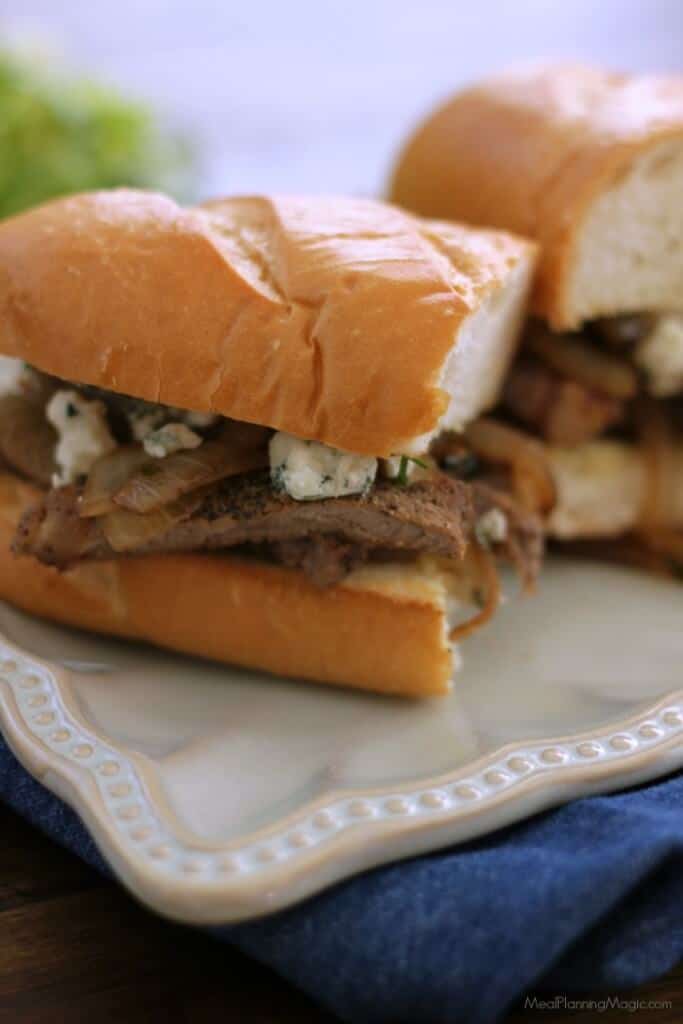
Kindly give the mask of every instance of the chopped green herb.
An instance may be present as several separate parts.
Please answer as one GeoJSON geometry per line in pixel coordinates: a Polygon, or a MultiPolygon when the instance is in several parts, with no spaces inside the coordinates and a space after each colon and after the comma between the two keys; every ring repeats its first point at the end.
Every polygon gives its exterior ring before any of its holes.
{"type": "Polygon", "coordinates": [[[422,468],[426,469],[428,468],[428,464],[418,458],[402,455],[400,458],[399,470],[395,480],[400,486],[407,486],[408,482],[408,466],[411,462],[416,464],[422,468]]]}

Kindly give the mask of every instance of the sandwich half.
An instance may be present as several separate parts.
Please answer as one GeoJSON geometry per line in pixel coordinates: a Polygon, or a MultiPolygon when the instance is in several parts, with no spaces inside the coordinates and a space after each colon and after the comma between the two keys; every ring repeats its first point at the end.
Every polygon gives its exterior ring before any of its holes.
{"type": "Polygon", "coordinates": [[[114,190],[59,200],[0,224],[0,597],[50,619],[289,676],[412,696],[445,694],[451,683],[454,642],[488,618],[497,600],[496,560],[515,562],[525,583],[533,582],[542,553],[541,508],[549,482],[490,463],[462,438],[497,401],[523,324],[535,261],[535,245],[506,233],[422,220],[381,202],[338,198],[231,198],[184,210],[162,195],[114,190]]]}
{"type": "Polygon", "coordinates": [[[658,568],[680,570],[683,560],[683,76],[627,75],[576,65],[530,66],[504,73],[458,94],[425,120],[406,145],[398,161],[390,189],[392,200],[425,216],[451,217],[475,224],[511,230],[535,239],[541,245],[530,320],[519,355],[507,380],[498,414],[541,440],[556,483],[556,502],[547,522],[550,534],[565,541],[592,543],[591,550],[635,558],[658,568]]]}

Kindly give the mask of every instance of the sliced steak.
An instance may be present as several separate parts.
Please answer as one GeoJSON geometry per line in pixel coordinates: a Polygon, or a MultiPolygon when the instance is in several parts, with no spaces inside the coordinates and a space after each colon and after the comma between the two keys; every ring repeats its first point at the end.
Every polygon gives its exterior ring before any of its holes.
{"type": "Polygon", "coordinates": [[[253,473],[225,480],[210,492],[196,514],[158,541],[165,550],[231,547],[243,543],[276,542],[332,534],[354,544],[391,549],[429,552],[459,559],[464,554],[473,525],[474,511],[470,488],[464,483],[439,475],[406,488],[387,481],[378,481],[368,494],[315,501],[296,501],[272,490],[268,473],[253,473]]]}
{"type": "MultiPolygon", "coordinates": [[[[423,551],[454,558],[462,558],[473,528],[474,512],[471,489],[467,484],[439,475],[405,489],[387,481],[379,481],[368,495],[303,502],[273,491],[268,474],[260,472],[229,478],[215,485],[191,516],[128,553],[141,553],[222,549],[250,543],[277,545],[331,535],[350,547],[342,557],[357,561],[356,548],[423,551]]],[[[73,487],[50,492],[39,506],[22,520],[15,542],[16,551],[30,554],[50,564],[65,566],[84,557],[116,557],[102,529],[102,520],[79,521],[78,512],[78,491],[73,487]]],[[[280,548],[285,558],[292,561],[302,549],[280,548]]]]}
{"type": "Polygon", "coordinates": [[[28,510],[20,520],[13,542],[13,553],[32,555],[47,564],[64,567],[78,560],[102,556],[102,541],[101,532],[96,520],[81,518],[78,511],[79,488],[74,485],[49,490],[40,503],[28,510]]]}
{"type": "MultiPolygon", "coordinates": [[[[272,490],[268,474],[260,472],[229,478],[213,486],[190,516],[126,553],[133,554],[226,549],[246,545],[265,546],[276,561],[303,569],[320,586],[332,585],[369,558],[402,558],[424,553],[460,560],[475,535],[478,519],[494,507],[506,516],[505,538],[493,545],[496,553],[509,557],[518,567],[526,584],[533,580],[540,564],[543,544],[540,524],[536,518],[519,510],[509,496],[482,483],[468,484],[440,474],[406,487],[380,480],[367,495],[305,502],[296,501],[272,490]]],[[[106,540],[102,519],[81,519],[78,514],[78,489],[70,486],[49,492],[40,505],[23,517],[13,545],[16,553],[29,554],[48,564],[65,567],[82,559],[119,557],[106,540]]]]}
{"type": "Polygon", "coordinates": [[[337,583],[355,568],[363,564],[370,556],[370,549],[365,545],[350,543],[334,535],[321,534],[306,538],[274,542],[270,549],[275,560],[280,563],[289,567],[302,569],[317,586],[324,587],[337,583]]]}
{"type": "Polygon", "coordinates": [[[554,444],[573,445],[582,443],[600,435],[623,418],[625,406],[623,401],[592,389],[553,370],[534,357],[522,356],[514,365],[507,379],[502,401],[505,408],[518,420],[531,428],[546,441],[554,444]]]}

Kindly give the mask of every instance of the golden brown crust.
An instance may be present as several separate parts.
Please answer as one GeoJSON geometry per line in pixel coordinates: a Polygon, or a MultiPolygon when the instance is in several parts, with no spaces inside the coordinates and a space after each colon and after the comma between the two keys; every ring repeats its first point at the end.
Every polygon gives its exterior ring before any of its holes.
{"type": "Polygon", "coordinates": [[[504,282],[517,263],[531,259],[530,243],[499,233],[425,225],[393,207],[370,200],[315,198],[234,198],[186,211],[161,195],[122,190],[61,199],[6,221],[0,227],[0,352],[21,358],[47,372],[154,401],[256,422],[357,452],[384,456],[405,450],[411,440],[434,429],[449,402],[439,377],[462,321],[504,282]]]}
{"type": "Polygon", "coordinates": [[[349,577],[348,583],[325,590],[316,589],[299,571],[227,556],[162,555],[86,564],[62,573],[28,558],[15,558],[10,551],[10,542],[22,511],[37,498],[37,491],[12,476],[0,473],[0,597],[26,611],[48,619],[103,633],[145,640],[159,646],[282,675],[412,697],[438,696],[448,692],[452,665],[444,628],[443,585],[438,579],[420,575],[408,568],[367,569],[349,577]]]}
{"type": "Polygon", "coordinates": [[[426,217],[450,217],[518,232],[541,242],[541,257],[534,300],[535,310],[559,329],[570,326],[565,287],[583,216],[596,196],[606,189],[645,151],[668,138],[683,138],[683,76],[630,76],[575,64],[509,71],[453,97],[422,124],[408,142],[397,163],[389,191],[391,200],[426,217]]]}

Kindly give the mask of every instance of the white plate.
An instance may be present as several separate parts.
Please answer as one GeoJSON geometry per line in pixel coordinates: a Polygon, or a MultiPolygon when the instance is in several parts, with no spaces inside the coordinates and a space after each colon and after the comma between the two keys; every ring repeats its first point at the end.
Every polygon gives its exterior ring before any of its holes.
{"type": "Polygon", "coordinates": [[[1,606],[0,722],[11,747],[30,772],[76,808],[119,877],[145,903],[164,914],[193,923],[228,922],[279,909],[367,867],[466,840],[573,797],[624,787],[683,765],[683,597],[680,586],[615,568],[550,562],[537,598],[509,601],[495,624],[465,644],[465,667],[449,699],[415,703],[283,681],[106,640],[44,624],[1,606]]]}

